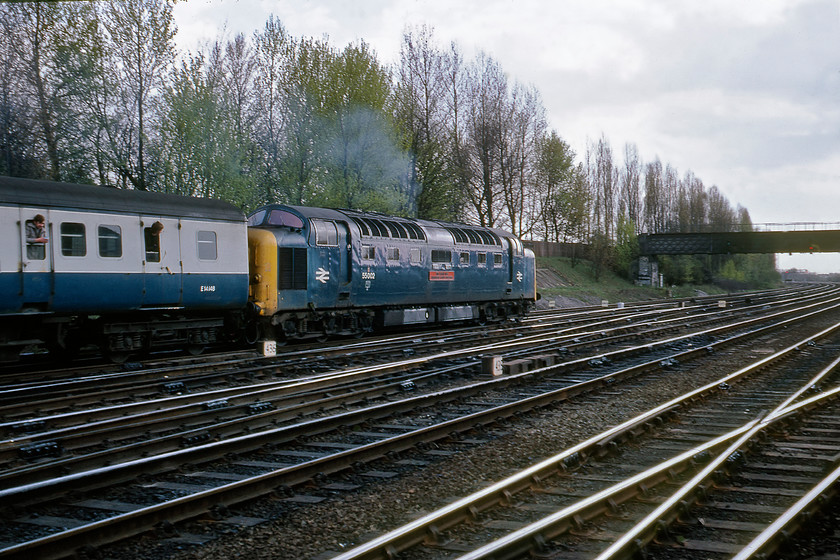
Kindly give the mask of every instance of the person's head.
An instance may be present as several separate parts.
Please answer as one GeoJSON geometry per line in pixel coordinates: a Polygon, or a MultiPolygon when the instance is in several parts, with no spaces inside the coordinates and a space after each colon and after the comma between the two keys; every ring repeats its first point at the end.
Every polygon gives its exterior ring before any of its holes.
{"type": "Polygon", "coordinates": [[[159,235],[162,230],[164,229],[164,225],[159,221],[155,221],[150,228],[151,230],[152,235],[159,235]]]}
{"type": "Polygon", "coordinates": [[[36,225],[43,226],[45,223],[45,218],[44,216],[40,214],[36,214],[33,219],[33,221],[36,225]]]}

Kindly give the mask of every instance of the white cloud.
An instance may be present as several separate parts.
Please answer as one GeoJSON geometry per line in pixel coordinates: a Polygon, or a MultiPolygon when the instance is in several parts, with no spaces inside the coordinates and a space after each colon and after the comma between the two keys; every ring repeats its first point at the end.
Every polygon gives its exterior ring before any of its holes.
{"type": "Polygon", "coordinates": [[[582,156],[587,138],[608,137],[618,158],[626,142],[636,143],[643,159],[659,158],[684,173],[690,169],[708,186],[717,185],[733,204],[747,206],[755,222],[831,221],[840,203],[840,13],[835,0],[594,0],[412,0],[368,0],[352,3],[335,0],[192,0],[176,4],[180,43],[191,48],[200,37],[213,40],[226,21],[230,33],[259,31],[273,12],[293,36],[328,36],[336,48],[364,38],[386,64],[396,62],[405,26],[432,25],[441,47],[455,41],[468,57],[481,50],[498,60],[511,79],[538,87],[551,125],[582,156]]]}

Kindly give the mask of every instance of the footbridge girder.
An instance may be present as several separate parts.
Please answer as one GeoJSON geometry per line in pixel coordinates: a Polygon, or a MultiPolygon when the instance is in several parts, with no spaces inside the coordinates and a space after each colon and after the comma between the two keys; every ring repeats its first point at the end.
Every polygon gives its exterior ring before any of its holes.
{"type": "Polygon", "coordinates": [[[779,253],[840,252],[840,230],[811,230],[807,231],[722,232],[687,233],[643,234],[638,237],[640,251],[640,255],[715,254],[779,253]]]}

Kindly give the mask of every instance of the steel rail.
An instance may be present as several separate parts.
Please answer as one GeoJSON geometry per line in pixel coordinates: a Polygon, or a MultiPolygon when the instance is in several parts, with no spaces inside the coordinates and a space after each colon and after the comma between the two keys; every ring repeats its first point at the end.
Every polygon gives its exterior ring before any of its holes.
{"type": "MultiPolygon", "coordinates": [[[[296,480],[305,480],[326,469],[329,462],[333,460],[333,466],[328,468],[330,473],[348,467],[347,461],[355,462],[360,460],[365,461],[380,457],[384,448],[380,442],[375,444],[370,444],[345,453],[340,453],[322,461],[318,460],[309,462],[287,469],[283,469],[252,479],[248,482],[237,483],[232,486],[225,486],[203,493],[194,495],[196,500],[191,501],[189,497],[180,500],[176,500],[171,509],[160,506],[144,509],[157,516],[166,515],[165,519],[176,520],[194,516],[196,512],[206,508],[206,501],[216,500],[220,503],[227,505],[226,502],[237,503],[241,500],[266,493],[263,485],[270,479],[275,486],[280,483],[281,477],[289,475],[285,482],[292,481],[292,475],[296,475],[296,480]],[[252,489],[255,494],[250,494],[248,488],[252,489]],[[225,494],[228,490],[232,494],[225,494]],[[182,514],[186,517],[177,517],[182,514]]],[[[405,449],[430,436],[434,439],[448,436],[453,429],[453,422],[412,433],[390,438],[395,441],[399,440],[399,444],[405,449]],[[415,439],[420,434],[421,439],[415,439]]],[[[71,543],[85,541],[94,533],[104,526],[97,524],[87,529],[81,528],[68,533],[67,537],[71,543]]],[[[51,486],[51,482],[44,485],[33,485],[25,489],[15,489],[11,492],[4,493],[0,498],[13,499],[29,492],[40,495],[44,490],[45,486],[51,486]]],[[[466,418],[462,424],[462,430],[474,426],[479,425],[490,415],[484,416],[478,414],[466,418]]],[[[137,461],[130,468],[138,469],[131,473],[127,467],[122,473],[123,477],[132,478],[139,472],[144,472],[149,464],[142,461],[137,461]]],[[[179,466],[185,457],[175,457],[175,453],[169,456],[157,458],[161,461],[157,466],[173,466],[176,462],[179,466]]],[[[119,519],[130,526],[142,519],[141,526],[152,518],[138,514],[138,517],[132,517],[118,516],[115,520],[119,519]]],[[[110,528],[105,531],[106,535],[99,535],[99,538],[109,539],[127,529],[116,530],[110,528]]],[[[503,413],[508,415],[516,412],[517,408],[513,406],[505,406],[503,413]]],[[[68,481],[78,487],[79,477],[67,477],[68,481]]],[[[347,416],[330,418],[343,424],[347,416]]],[[[53,542],[56,537],[48,537],[44,543],[53,542]]],[[[187,452],[199,453],[199,447],[187,452]]],[[[554,367],[546,367],[542,371],[551,371],[554,367]]],[[[820,311],[813,311],[804,317],[818,313],[820,311]]],[[[217,450],[209,456],[218,456],[217,450]]],[[[431,396],[440,397],[440,393],[431,396]]],[[[767,326],[757,330],[765,330],[767,326]]],[[[794,317],[786,320],[793,321],[794,317]]],[[[775,325],[781,325],[784,321],[775,325]]],[[[533,406],[533,402],[527,405],[533,406]]],[[[307,429],[307,433],[313,433],[307,429]]]]}
{"type": "MultiPolygon", "coordinates": [[[[334,381],[342,377],[359,373],[366,375],[377,375],[376,366],[368,366],[359,370],[349,370],[344,372],[323,374],[308,381],[300,382],[280,382],[269,384],[269,388],[263,388],[265,384],[256,386],[262,388],[258,391],[239,395],[229,396],[227,390],[211,393],[208,399],[207,394],[178,397],[172,397],[171,400],[185,400],[194,401],[200,396],[200,401],[163,410],[155,410],[141,414],[127,415],[125,409],[128,405],[117,407],[124,414],[118,418],[89,423],[85,429],[115,429],[114,424],[128,422],[144,428],[148,427],[145,423],[161,417],[168,417],[178,412],[186,414],[199,411],[209,402],[219,399],[229,400],[232,405],[245,405],[253,399],[257,401],[287,396],[302,388],[323,387],[326,383],[331,389],[335,387],[334,381]]],[[[601,354],[594,357],[589,356],[549,366],[543,370],[538,369],[519,375],[538,375],[543,371],[557,372],[587,366],[592,359],[607,359],[612,360],[622,356],[628,356],[641,350],[648,351],[657,346],[666,346],[677,340],[698,336],[697,332],[638,347],[601,354]]],[[[40,441],[47,441],[63,434],[74,433],[78,429],[64,429],[40,434],[36,434],[0,443],[0,450],[6,445],[7,452],[15,450],[22,443],[30,444],[40,441]]],[[[516,374],[486,383],[507,383],[519,378],[516,374]]],[[[679,360],[690,357],[693,353],[675,355],[670,359],[679,360]]],[[[424,363],[429,358],[418,358],[408,361],[415,364],[419,360],[424,363]]],[[[65,466],[75,461],[71,459],[57,462],[65,466]]],[[[787,323],[783,321],[766,327],[776,328],[787,323]]],[[[401,361],[397,367],[404,371],[408,369],[401,361]]],[[[5,479],[15,475],[13,471],[0,478],[5,479]]],[[[285,410],[281,408],[274,413],[281,416],[285,410]]],[[[90,411],[86,413],[71,413],[77,416],[82,414],[86,418],[90,411]]],[[[440,354],[444,357],[453,356],[452,352],[440,354]]],[[[485,351],[488,346],[482,346],[480,350],[485,351]]],[[[142,442],[138,448],[147,447],[142,442]]],[[[714,346],[720,346],[723,342],[717,342],[714,346]]],[[[170,399],[164,399],[155,403],[164,402],[170,399]]],[[[201,432],[212,428],[204,427],[201,432]]],[[[116,451],[124,452],[122,447],[116,451]]],[[[99,453],[98,457],[106,454],[99,453]]]]}
{"type": "MultiPolygon", "coordinates": [[[[479,560],[491,558],[497,560],[517,558],[531,551],[535,544],[539,546],[567,531],[582,521],[591,520],[605,513],[609,508],[622,503],[638,495],[641,487],[650,487],[660,484],[671,475],[682,472],[694,458],[704,453],[710,453],[725,444],[730,444],[729,449],[717,456],[726,459],[735,445],[732,440],[737,438],[736,443],[741,441],[747,434],[751,434],[761,419],[757,418],[740,428],[708,441],[597,493],[538,521],[475,550],[459,556],[457,560],[479,560]]],[[[703,471],[717,465],[713,461],[703,471]]],[[[333,560],[345,560],[340,555],[333,560]]]]}
{"type": "MultiPolygon", "coordinates": [[[[36,555],[43,558],[61,557],[68,550],[94,542],[108,542],[150,527],[162,520],[171,522],[192,517],[216,505],[230,505],[262,495],[280,485],[299,483],[325,472],[335,472],[359,461],[369,461],[384,455],[385,444],[379,442],[298,465],[161,504],[118,516],[102,522],[64,532],[0,551],[0,557],[8,556],[12,557],[36,555]]],[[[485,412],[390,438],[387,442],[392,449],[409,449],[421,441],[449,436],[454,429],[469,429],[487,421],[490,413],[485,412]]],[[[513,406],[509,405],[502,406],[502,415],[514,415],[527,400],[532,402],[525,407],[532,407],[533,397],[513,406]]],[[[606,437],[616,437],[630,428],[626,426],[620,426],[608,433],[606,437]]],[[[149,465],[136,460],[134,475],[145,470],[149,465]]],[[[667,407],[662,407],[643,420],[652,420],[656,415],[667,413],[667,407]]],[[[0,499],[13,499],[19,492],[1,493],[0,499]]],[[[603,437],[593,443],[603,446],[603,437]]],[[[718,386],[712,383],[708,389],[718,386]]],[[[499,410],[494,411],[497,418],[499,410]]]]}
{"type": "MultiPolygon", "coordinates": [[[[141,459],[150,468],[162,468],[166,465],[172,465],[176,457],[182,457],[182,461],[208,460],[213,457],[213,449],[226,449],[216,454],[252,449],[261,445],[271,437],[280,437],[280,433],[293,433],[295,438],[302,435],[300,425],[313,430],[316,424],[303,423],[299,425],[274,429],[183,450],[167,452],[141,459]]],[[[434,398],[451,400],[467,394],[474,394],[488,388],[514,383],[523,378],[569,370],[579,367],[587,367],[592,357],[584,357],[578,359],[445,391],[433,393],[434,398]]],[[[53,487],[49,495],[60,494],[62,488],[71,481],[74,486],[106,472],[126,471],[133,472],[134,460],[120,464],[108,466],[105,472],[96,467],[87,471],[74,473],[68,477],[57,477],[50,483],[35,482],[16,487],[19,501],[31,500],[30,495],[43,496],[46,488],[53,487]],[[30,491],[21,491],[27,487],[30,491]]],[[[667,346],[675,341],[698,336],[694,334],[676,337],[634,349],[626,349],[602,354],[597,357],[613,359],[620,355],[630,355],[643,349],[649,350],[654,346],[667,346]]],[[[383,409],[408,410],[426,401],[428,394],[382,405],[383,409]]],[[[606,376],[598,380],[560,389],[558,394],[569,395],[587,391],[608,379],[614,380],[614,376],[606,376]]],[[[815,311],[798,318],[792,318],[762,327],[748,334],[754,335],[769,329],[782,327],[790,322],[811,316],[822,311],[815,311]]],[[[724,340],[714,344],[676,354],[671,358],[679,360],[724,344],[724,340]]],[[[661,366],[658,359],[627,370],[636,372],[661,366]]],[[[318,425],[322,431],[329,428],[335,417],[320,418],[318,425]]],[[[335,379],[351,375],[345,371],[335,375],[335,379]]],[[[94,488],[89,481],[84,488],[94,488]]],[[[369,411],[378,411],[377,407],[370,407],[369,411]]],[[[359,414],[364,415],[364,411],[357,411],[352,414],[359,414]]],[[[123,480],[130,478],[128,474],[123,474],[123,480]]],[[[376,414],[386,415],[382,410],[376,414]]],[[[338,415],[347,421],[345,415],[338,415]]],[[[408,360],[412,364],[418,360],[408,360]]],[[[719,331],[720,326],[712,331],[719,331]]],[[[300,382],[305,385],[311,382],[300,382]]],[[[371,368],[361,368],[366,371],[371,368]]],[[[103,476],[102,481],[108,480],[103,476]]]]}
{"type": "MultiPolygon", "coordinates": [[[[619,496],[629,488],[644,483],[654,482],[652,474],[671,469],[703,451],[710,451],[724,441],[732,442],[729,448],[718,456],[664,502],[595,559],[606,560],[634,557],[662,525],[663,520],[671,520],[676,517],[676,510],[684,507],[687,499],[734,453],[740,449],[759,432],[766,429],[778,421],[800,410],[832,399],[840,392],[838,388],[793,404],[796,399],[834,370],[840,362],[837,358],[783,402],[767,414],[642,473],[638,474],[595,495],[467,554],[459,556],[457,560],[479,560],[491,558],[498,560],[516,558],[534,548],[534,543],[543,543],[567,531],[572,524],[574,515],[581,515],[587,521],[595,515],[584,513],[594,502],[613,499],[620,504],[619,496]]],[[[766,546],[768,541],[781,539],[778,534],[783,528],[789,528],[799,519],[798,515],[825,491],[840,474],[839,468],[830,480],[826,480],[804,497],[772,526],[754,541],[755,551],[766,546]]],[[[751,556],[745,556],[739,560],[745,560],[751,556]]]]}
{"type": "Polygon", "coordinates": [[[716,458],[658,507],[598,556],[595,560],[608,560],[629,557],[636,554],[643,545],[653,539],[658,528],[664,520],[671,522],[676,516],[678,508],[683,507],[681,502],[685,502],[705,480],[709,478],[728,458],[746,445],[756,434],[782,419],[810,407],[830,400],[840,395],[840,386],[798,403],[789,405],[783,409],[776,409],[773,414],[764,417],[740,437],[723,453],[716,458]]]}
{"type": "Polygon", "coordinates": [[[809,522],[816,512],[837,496],[838,492],[838,487],[837,483],[840,478],[840,465],[838,467],[787,510],[731,559],[736,560],[767,559],[772,554],[800,528],[809,522]]]}
{"type": "MultiPolygon", "coordinates": [[[[399,552],[421,543],[425,540],[467,519],[476,517],[479,512],[505,500],[509,500],[510,496],[549,476],[568,462],[570,457],[591,454],[622,433],[626,433],[652,420],[666,411],[701,397],[739,379],[795,352],[803,345],[829,335],[840,329],[840,322],[799,342],[736,371],[718,380],[673,399],[603,433],[595,436],[527,469],[476,493],[455,502],[404,526],[337,556],[332,560],[390,560],[399,552]]],[[[521,531],[516,538],[528,541],[536,537],[521,531]]]]}
{"type": "MultiPolygon", "coordinates": [[[[76,390],[84,390],[91,386],[100,386],[103,380],[125,379],[127,384],[135,380],[153,379],[158,382],[162,374],[172,379],[174,370],[163,368],[155,368],[134,372],[113,372],[97,374],[74,379],[47,383],[28,383],[4,386],[3,398],[11,402],[33,401],[33,391],[48,387],[66,394],[76,390]]],[[[611,312],[611,318],[589,324],[587,328],[638,319],[647,315],[653,315],[675,313],[683,313],[691,309],[690,307],[674,308],[669,302],[669,308],[640,312],[632,311],[616,316],[616,309],[605,309],[604,312],[611,312]]],[[[365,352],[369,353],[372,345],[383,344],[390,345],[401,340],[410,340],[416,344],[422,341],[422,336],[412,334],[398,337],[390,337],[382,341],[369,341],[347,344],[329,349],[327,353],[338,351],[347,351],[357,348],[363,348],[365,352]]],[[[243,363],[251,364],[255,361],[267,361],[264,357],[251,355],[240,358],[214,363],[212,367],[233,366],[243,363]]],[[[205,367],[192,363],[177,367],[190,373],[201,372],[205,367]]],[[[789,305],[808,298],[801,295],[795,298],[776,301],[776,306],[789,305]]],[[[295,355],[308,356],[310,350],[284,353],[284,359],[295,355]]],[[[761,308],[757,303],[742,309],[744,311],[761,308]]],[[[564,333],[583,328],[579,326],[568,328],[564,333]]],[[[238,370],[232,370],[222,375],[236,374],[238,370]]],[[[474,336],[470,333],[463,333],[458,336],[474,336]]],[[[434,338],[440,338],[441,332],[436,332],[434,338]]],[[[319,355],[326,351],[319,347],[319,355]]],[[[438,344],[435,340],[428,344],[438,344]]]]}
{"type": "MultiPolygon", "coordinates": [[[[270,398],[269,389],[278,387],[295,386],[298,380],[282,380],[280,381],[228,388],[199,393],[181,395],[133,403],[120,404],[98,409],[91,409],[43,416],[33,419],[0,422],[0,430],[13,431],[20,425],[36,420],[42,423],[52,423],[61,426],[69,425],[75,419],[83,418],[86,424],[93,424],[97,418],[118,416],[124,418],[132,414],[132,411],[157,411],[164,405],[172,403],[190,403],[196,406],[202,406],[205,402],[222,399],[245,398],[252,396],[257,399],[270,398]],[[251,389],[258,392],[248,394],[251,389]]],[[[578,328],[558,330],[547,337],[544,333],[521,337],[516,341],[524,348],[529,341],[542,341],[552,343],[561,343],[566,340],[589,336],[598,337],[602,341],[603,330],[580,333],[578,328]]],[[[424,358],[413,358],[411,365],[422,364],[433,360],[472,356],[478,353],[489,352],[504,348],[507,342],[501,342],[502,346],[482,345],[476,349],[459,350],[433,354],[424,358]]],[[[313,375],[310,380],[327,379],[327,383],[331,383],[333,373],[313,375]]],[[[637,328],[647,325],[662,326],[670,321],[635,324],[637,328]]],[[[43,438],[40,433],[25,436],[27,442],[43,438]]],[[[366,366],[357,370],[364,372],[380,366],[366,366]]],[[[702,331],[698,336],[713,334],[708,331],[702,331]]],[[[769,319],[780,316],[773,313],[769,319]]],[[[590,326],[600,326],[601,322],[590,326]]],[[[5,442],[0,441],[0,449],[5,442]]],[[[16,435],[15,439],[19,441],[20,437],[16,435]]]]}

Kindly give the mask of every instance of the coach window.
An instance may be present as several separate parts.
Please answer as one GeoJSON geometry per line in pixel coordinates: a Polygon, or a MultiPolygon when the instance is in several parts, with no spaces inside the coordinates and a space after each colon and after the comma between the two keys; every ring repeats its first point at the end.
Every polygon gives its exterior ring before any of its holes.
{"type": "Polygon", "coordinates": [[[163,227],[163,225],[159,222],[155,222],[152,226],[144,228],[144,236],[145,258],[146,262],[160,262],[161,258],[160,247],[160,237],[163,227]]]}
{"type": "Polygon", "coordinates": [[[217,260],[217,242],[216,233],[213,231],[197,231],[197,242],[198,256],[199,260],[217,260]]]}
{"type": "Polygon", "coordinates": [[[121,231],[120,226],[114,225],[98,225],[98,237],[99,257],[118,258],[122,256],[121,231]]]}
{"type": "Polygon", "coordinates": [[[334,222],[321,220],[313,220],[312,223],[313,223],[316,235],[316,245],[321,246],[338,246],[338,239],[336,226],[334,222]]]}
{"type": "Polygon", "coordinates": [[[410,253],[409,254],[409,259],[411,264],[421,264],[421,253],[420,248],[414,247],[409,249],[410,253]]]}
{"type": "Polygon", "coordinates": [[[62,223],[60,227],[61,247],[61,252],[63,256],[80,257],[86,255],[86,245],[85,228],[84,224],[78,223],[62,223]]]}
{"type": "Polygon", "coordinates": [[[502,254],[500,253],[493,253],[493,259],[494,267],[498,267],[502,266],[502,254]]]}
{"type": "Polygon", "coordinates": [[[395,247],[388,247],[387,252],[386,261],[399,261],[400,255],[399,248],[395,247]]]}
{"type": "Polygon", "coordinates": [[[487,253],[479,252],[481,253],[477,253],[477,262],[478,266],[486,266],[487,262],[487,253]]]}

